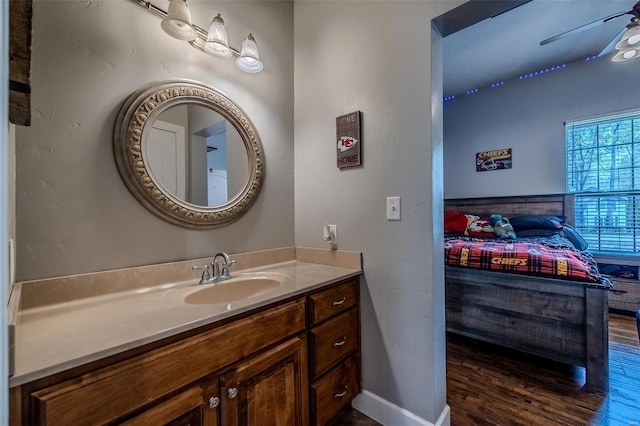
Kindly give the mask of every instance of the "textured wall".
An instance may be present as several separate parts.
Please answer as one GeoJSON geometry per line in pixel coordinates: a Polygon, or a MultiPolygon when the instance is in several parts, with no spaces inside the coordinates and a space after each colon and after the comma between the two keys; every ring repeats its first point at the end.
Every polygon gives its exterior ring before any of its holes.
{"type": "Polygon", "coordinates": [[[362,323],[363,341],[363,382],[366,390],[434,424],[445,406],[445,380],[443,268],[441,234],[442,182],[441,127],[431,127],[432,115],[436,123],[441,112],[441,84],[430,85],[440,79],[440,61],[434,61],[435,73],[431,72],[431,19],[460,4],[455,2],[295,2],[295,165],[296,245],[326,248],[322,238],[322,225],[338,224],[338,248],[362,251],[364,264],[362,323]],[[336,166],[336,117],[356,110],[362,111],[362,167],[339,170],[336,166]],[[387,196],[402,196],[402,221],[386,222],[385,205],[387,196]]]}
{"type": "MultiPolygon", "coordinates": [[[[272,1],[212,2],[190,1],[194,23],[206,29],[215,13],[221,13],[228,27],[231,45],[238,48],[244,36],[251,30],[257,40],[265,65],[263,73],[252,75],[238,71],[233,60],[212,58],[165,34],[160,27],[160,18],[128,0],[94,1],[35,1],[34,6],[32,69],[32,126],[16,128],[17,152],[16,214],[17,222],[18,280],[32,279],[210,256],[221,250],[236,252],[294,245],[293,155],[293,3],[272,1]],[[126,97],[136,89],[151,82],[171,78],[190,78],[214,86],[236,101],[251,117],[263,141],[266,160],[266,178],[263,190],[251,210],[237,222],[220,229],[203,231],[187,230],[162,221],[137,202],[125,187],[117,171],[112,150],[113,127],[118,112],[126,97]]],[[[153,3],[166,9],[166,2],[157,0],[153,3]]]]}
{"type": "Polygon", "coordinates": [[[610,114],[638,107],[640,61],[613,64],[608,57],[596,61],[578,62],[559,70],[532,79],[507,81],[504,86],[494,89],[487,88],[471,96],[461,95],[444,105],[444,146],[445,194],[447,198],[561,193],[566,191],[566,147],[564,121],[610,114]],[[513,148],[513,169],[484,172],[475,172],[475,153],[501,148],[513,148]]]}

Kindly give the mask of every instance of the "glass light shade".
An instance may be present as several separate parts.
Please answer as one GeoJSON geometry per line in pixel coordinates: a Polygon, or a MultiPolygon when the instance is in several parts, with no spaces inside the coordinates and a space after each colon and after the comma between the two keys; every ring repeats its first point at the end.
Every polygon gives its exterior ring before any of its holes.
{"type": "Polygon", "coordinates": [[[263,70],[263,64],[260,60],[257,45],[255,40],[251,33],[246,36],[242,44],[240,54],[236,61],[237,66],[243,71],[250,73],[257,73],[263,70]]]}
{"type": "Polygon", "coordinates": [[[621,62],[630,60],[640,58],[640,46],[619,51],[612,57],[612,61],[617,62],[621,62]]]}
{"type": "Polygon", "coordinates": [[[619,50],[624,50],[635,47],[640,46],[640,22],[636,19],[631,24],[627,26],[628,29],[620,41],[616,44],[615,48],[619,50]]]}
{"type": "Polygon", "coordinates": [[[203,49],[208,53],[212,55],[225,58],[229,58],[232,56],[232,52],[228,44],[228,36],[224,22],[219,13],[216,17],[214,17],[208,31],[207,39],[203,45],[203,49]]]}
{"type": "Polygon", "coordinates": [[[167,17],[163,19],[161,26],[164,31],[171,36],[177,39],[187,41],[192,41],[196,39],[197,34],[191,23],[191,18],[188,5],[186,0],[170,0],[167,17]]]}

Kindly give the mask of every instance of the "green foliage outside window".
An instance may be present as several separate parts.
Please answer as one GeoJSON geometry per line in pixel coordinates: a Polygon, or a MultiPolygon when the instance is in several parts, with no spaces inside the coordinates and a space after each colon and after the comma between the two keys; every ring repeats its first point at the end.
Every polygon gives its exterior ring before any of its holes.
{"type": "Polygon", "coordinates": [[[575,220],[576,228],[588,242],[590,250],[613,252],[640,253],[640,231],[637,220],[640,216],[640,111],[589,120],[566,123],[567,157],[567,181],[568,191],[576,193],[575,220]]]}

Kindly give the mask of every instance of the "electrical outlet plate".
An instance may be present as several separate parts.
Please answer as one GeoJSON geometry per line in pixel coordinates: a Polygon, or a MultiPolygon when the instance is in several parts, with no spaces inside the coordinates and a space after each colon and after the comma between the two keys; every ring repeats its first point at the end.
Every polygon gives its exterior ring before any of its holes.
{"type": "Polygon", "coordinates": [[[337,243],[337,225],[325,225],[324,229],[324,233],[323,237],[325,241],[330,242],[328,243],[333,244],[337,243]]]}
{"type": "Polygon", "coordinates": [[[337,244],[338,235],[337,234],[337,225],[329,225],[329,229],[331,234],[333,234],[333,244],[337,244]]]}
{"type": "Polygon", "coordinates": [[[337,225],[325,225],[323,228],[323,239],[330,244],[332,250],[337,248],[337,225]]]}
{"type": "Polygon", "coordinates": [[[387,197],[387,209],[386,207],[387,215],[387,220],[392,221],[401,221],[400,200],[400,196],[395,196],[393,197],[387,197]]]}

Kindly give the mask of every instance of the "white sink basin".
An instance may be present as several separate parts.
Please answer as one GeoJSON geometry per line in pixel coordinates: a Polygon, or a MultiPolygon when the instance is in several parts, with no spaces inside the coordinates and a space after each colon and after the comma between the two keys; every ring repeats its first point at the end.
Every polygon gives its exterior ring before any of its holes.
{"type": "Polygon", "coordinates": [[[227,303],[250,298],[266,294],[279,288],[284,284],[280,281],[272,278],[261,276],[252,276],[250,277],[240,277],[212,284],[206,284],[202,285],[202,289],[189,294],[185,297],[184,302],[188,304],[200,305],[201,304],[212,304],[227,303]]]}

